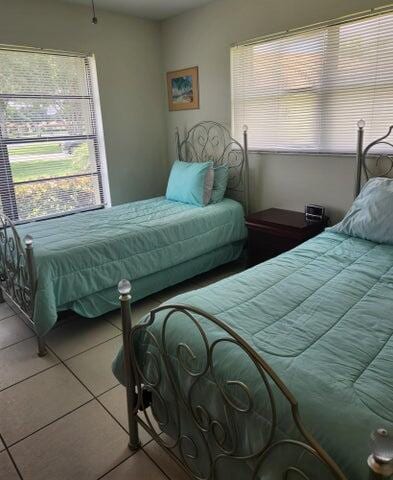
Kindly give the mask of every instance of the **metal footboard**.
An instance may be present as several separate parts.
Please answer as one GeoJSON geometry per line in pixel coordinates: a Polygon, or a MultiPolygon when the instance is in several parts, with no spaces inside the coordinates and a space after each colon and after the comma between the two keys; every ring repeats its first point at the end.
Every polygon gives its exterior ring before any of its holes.
{"type": "MultiPolygon", "coordinates": [[[[35,330],[34,315],[34,305],[37,283],[36,272],[33,249],[33,240],[31,236],[27,235],[22,242],[12,221],[5,215],[0,213],[0,302],[6,301],[13,310],[27,323],[35,330]]],[[[45,356],[46,350],[44,338],[37,335],[38,345],[38,356],[45,356]]]]}
{"type": "MultiPolygon", "coordinates": [[[[131,284],[123,279],[119,284],[122,318],[130,448],[134,450],[140,447],[138,425],[142,426],[175,461],[193,478],[200,480],[228,478],[228,468],[235,479],[316,479],[321,480],[346,479],[341,469],[306,429],[301,420],[296,399],[272,369],[240,336],[220,320],[197,308],[181,305],[168,305],[152,310],[149,319],[141,324],[131,326],[131,284]],[[241,357],[243,375],[240,379],[230,371],[223,374],[228,368],[218,370],[217,365],[224,357],[227,362],[241,357]],[[247,442],[245,432],[257,421],[259,438],[247,442]],[[182,333],[176,335],[176,327],[170,330],[171,322],[180,322],[182,333]],[[290,426],[283,421],[283,415],[291,420],[290,426]],[[134,345],[142,349],[137,356],[134,345]],[[220,360],[216,354],[221,349],[223,353],[220,360]],[[160,320],[156,324],[158,312],[160,320]],[[256,373],[259,380],[255,383],[256,373]]],[[[388,478],[393,472],[393,449],[392,438],[384,429],[373,433],[370,458],[359,459],[369,464],[370,480],[388,478]]]]}

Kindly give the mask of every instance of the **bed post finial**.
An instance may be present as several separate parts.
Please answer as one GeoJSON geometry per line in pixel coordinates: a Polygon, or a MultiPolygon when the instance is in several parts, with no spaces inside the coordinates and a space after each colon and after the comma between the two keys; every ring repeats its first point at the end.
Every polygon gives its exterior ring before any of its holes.
{"type": "Polygon", "coordinates": [[[354,195],[355,199],[359,195],[361,187],[362,172],[363,166],[363,145],[364,133],[365,121],[362,119],[357,122],[358,130],[357,152],[356,161],[357,159],[356,172],[356,179],[354,195]]]}
{"type": "Polygon", "coordinates": [[[133,355],[133,347],[131,339],[132,320],[131,319],[131,284],[128,280],[124,279],[118,283],[118,290],[120,294],[122,325],[124,365],[124,371],[126,384],[127,403],[129,430],[129,448],[132,450],[136,450],[140,448],[140,444],[138,431],[137,414],[137,400],[136,385],[134,373],[131,363],[131,359],[133,355]]]}
{"type": "Polygon", "coordinates": [[[243,142],[245,159],[244,160],[245,171],[244,175],[245,207],[245,214],[248,215],[249,211],[249,173],[248,150],[248,127],[247,125],[243,125],[243,142]]]}
{"type": "Polygon", "coordinates": [[[368,465],[370,469],[370,480],[380,480],[390,478],[393,474],[393,437],[386,429],[380,428],[372,433],[370,442],[372,451],[368,459],[368,465]]]}

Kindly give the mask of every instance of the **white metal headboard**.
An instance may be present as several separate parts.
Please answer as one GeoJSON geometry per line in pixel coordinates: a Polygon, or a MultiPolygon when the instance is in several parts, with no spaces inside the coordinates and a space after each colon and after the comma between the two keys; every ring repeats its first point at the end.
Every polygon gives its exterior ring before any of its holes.
{"type": "Polygon", "coordinates": [[[223,124],[212,121],[204,121],[195,125],[185,133],[184,137],[181,141],[179,129],[176,129],[176,142],[178,159],[182,161],[193,162],[201,162],[212,161],[214,166],[227,165],[229,169],[229,178],[226,196],[234,199],[242,203],[246,214],[249,212],[249,188],[248,155],[247,127],[244,127],[243,139],[244,141],[244,147],[232,137],[229,130],[223,124]]]}
{"type": "Polygon", "coordinates": [[[362,180],[363,174],[366,180],[376,176],[380,177],[391,178],[393,171],[393,143],[387,140],[393,130],[393,125],[389,127],[387,133],[383,136],[371,142],[364,149],[364,132],[365,124],[364,120],[359,120],[358,125],[357,161],[357,163],[355,190],[355,197],[358,195],[361,189],[362,180]],[[391,153],[373,153],[372,149],[379,145],[384,145],[392,148],[391,153]]]}

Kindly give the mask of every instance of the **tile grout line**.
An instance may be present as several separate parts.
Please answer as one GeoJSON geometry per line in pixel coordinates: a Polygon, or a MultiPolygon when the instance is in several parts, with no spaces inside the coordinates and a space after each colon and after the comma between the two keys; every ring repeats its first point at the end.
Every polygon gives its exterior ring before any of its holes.
{"type": "Polygon", "coordinates": [[[100,480],[120,466],[134,456],[138,451],[138,450],[133,451],[131,450],[130,449],[131,455],[122,460],[120,463],[114,466],[107,471],[102,475],[97,478],[96,480],[100,480]]]}
{"type": "Polygon", "coordinates": [[[119,382],[117,384],[107,389],[98,395],[95,396],[98,398],[108,393],[121,385],[119,382]]]}
{"type": "Polygon", "coordinates": [[[5,450],[4,450],[8,455],[17,473],[21,480],[23,480],[23,478],[19,469],[8,447],[5,442],[4,438],[3,437],[0,432],[0,442],[1,440],[5,448],[5,450]]]}
{"type": "MultiPolygon", "coordinates": [[[[157,467],[164,475],[167,479],[171,480],[171,478],[163,469],[155,459],[144,450],[144,447],[142,447],[143,450],[146,455],[157,467]]],[[[168,454],[166,452],[165,454],[170,458],[168,454]]],[[[151,441],[155,441],[154,439],[151,441]]],[[[157,443],[156,441],[157,445],[159,445],[158,443],[157,443]]],[[[162,448],[160,446],[158,447],[162,448]]]]}
{"type": "MultiPolygon", "coordinates": [[[[74,372],[62,361],[61,362],[89,393],[93,396],[92,402],[94,399],[119,426],[126,434],[128,438],[129,434],[125,427],[121,423],[107,408],[102,402],[99,397],[119,386],[119,384],[107,390],[107,391],[96,396],[83,382],[82,380],[78,378],[74,372]]],[[[130,454],[123,460],[119,463],[115,465],[112,469],[108,471],[98,478],[99,479],[103,478],[106,475],[119,466],[134,455],[137,452],[129,450],[130,454]]],[[[151,439],[143,445],[146,445],[152,441],[152,437],[151,439]]],[[[116,338],[118,337],[113,337],[116,338]]],[[[107,342],[102,342],[105,343],[107,342]]]]}
{"type": "Polygon", "coordinates": [[[32,327],[23,320],[17,313],[13,313],[12,315],[5,317],[0,320],[0,325],[2,321],[12,319],[10,318],[15,317],[19,319],[23,324],[25,326],[32,332],[32,335],[28,337],[22,339],[5,346],[1,347],[0,346],[0,351],[4,350],[8,348],[16,345],[23,342],[24,341],[32,338],[36,335],[32,327]]]}
{"type": "MultiPolygon", "coordinates": [[[[118,333],[112,337],[86,349],[71,356],[64,359],[63,359],[58,355],[60,354],[56,354],[54,349],[47,342],[46,344],[47,348],[49,348],[56,356],[61,362],[65,362],[70,360],[93,349],[121,336],[122,335],[122,331],[118,331],[120,332],[118,333]]],[[[118,330],[116,326],[115,328],[118,330]]]]}
{"type": "MultiPolygon", "coordinates": [[[[68,366],[64,362],[74,358],[79,355],[106,343],[122,335],[120,334],[105,341],[98,344],[94,347],[92,347],[64,360],[64,361],[56,354],[52,348],[47,345],[47,347],[50,352],[58,363],[51,365],[20,380],[12,384],[0,389],[0,393],[17,385],[23,382],[41,374],[53,368],[62,364],[69,370],[68,366]]],[[[102,395],[106,393],[112,389],[120,385],[119,383],[112,387],[111,387],[98,395],[102,395]]],[[[10,346],[10,347],[23,342],[29,340],[34,337],[30,337],[10,346]]],[[[85,385],[80,381],[78,377],[77,378],[78,380],[89,392],[95,399],[95,397],[85,385]]],[[[75,376],[73,372],[71,373],[75,376]]]]}
{"type": "MultiPolygon", "coordinates": [[[[92,397],[92,398],[77,407],[66,413],[49,423],[39,428],[25,437],[10,445],[10,448],[16,445],[37,433],[38,432],[57,422],[59,420],[71,414],[95,400],[110,416],[121,428],[128,436],[127,430],[121,424],[108,410],[101,402],[99,399],[76,375],[52,349],[47,345],[48,350],[59,360],[59,363],[45,370],[49,370],[49,369],[59,365],[63,365],[72,375],[87,391],[92,397]]],[[[21,479],[24,480],[18,469],[17,464],[13,458],[5,442],[3,441],[5,447],[10,456],[21,479]]],[[[116,387],[112,387],[105,392],[99,395],[102,395],[107,392],[117,387],[118,385],[114,386],[116,387]]],[[[124,462],[122,460],[119,464],[115,465],[114,469],[115,468],[124,462]]],[[[124,461],[130,458],[133,453],[131,453],[124,461]]],[[[152,439],[145,443],[146,446],[152,439]]],[[[35,376],[43,372],[38,372],[35,376]]],[[[24,380],[21,381],[17,383],[23,382],[24,380]]]]}
{"type": "MultiPolygon", "coordinates": [[[[22,339],[10,344],[3,347],[0,347],[0,352],[7,349],[8,348],[12,347],[21,343],[34,337],[35,337],[35,333],[33,332],[32,331],[32,335],[28,337],[22,339]]],[[[9,318],[11,318],[10,316],[9,318]]]]}
{"type": "MultiPolygon", "coordinates": [[[[13,316],[18,316],[18,314],[12,311],[13,312],[9,315],[5,315],[7,316],[1,318],[0,321],[0,322],[7,319],[11,318],[13,316]]],[[[7,302],[2,302],[5,303],[7,302]]],[[[1,306],[1,302],[0,304],[1,306]]]]}
{"type": "MultiPolygon", "coordinates": [[[[112,387],[105,392],[104,392],[99,395],[95,395],[90,389],[90,388],[85,385],[82,380],[78,378],[76,374],[60,359],[61,364],[65,365],[64,366],[76,379],[89,393],[94,398],[89,401],[91,401],[96,400],[97,402],[107,413],[124,431],[127,435],[128,436],[129,435],[128,431],[124,427],[106,407],[99,398],[100,396],[105,394],[106,393],[119,386],[121,384],[115,385],[117,386],[112,387]]],[[[57,355],[52,351],[53,350],[48,347],[54,354],[56,357],[57,355]]],[[[145,444],[150,443],[151,439],[150,441],[145,444]]],[[[111,338],[107,341],[112,340],[111,338]]],[[[127,460],[129,457],[128,455],[127,460]]],[[[97,345],[98,346],[102,344],[97,345]]],[[[116,338],[118,337],[113,337],[116,338]]],[[[107,342],[102,342],[105,343],[107,342]]]]}
{"type": "Polygon", "coordinates": [[[148,442],[135,451],[131,451],[133,452],[131,455],[109,470],[103,475],[97,478],[96,480],[101,480],[110,473],[127,461],[140,451],[142,451],[145,456],[153,463],[164,476],[166,479],[171,480],[169,476],[151,456],[146,452],[144,448],[144,446],[150,443],[155,440],[153,438],[152,440],[148,442]]]}
{"type": "MultiPolygon", "coordinates": [[[[53,350],[48,345],[47,347],[50,352],[58,361],[58,363],[42,371],[32,375],[0,391],[0,392],[31,378],[60,365],[64,366],[72,375],[87,391],[92,397],[87,401],[75,408],[62,415],[54,420],[30,433],[30,434],[9,445],[7,445],[0,433],[0,439],[2,439],[4,446],[15,467],[20,478],[23,479],[16,462],[13,457],[9,449],[27,439],[42,430],[71,414],[95,400],[105,411],[120,427],[128,436],[129,434],[125,427],[114,416],[101,401],[99,397],[118,387],[121,384],[118,384],[99,394],[100,395],[95,395],[77,376],[53,350]]],[[[130,451],[130,455],[128,456],[118,464],[98,478],[99,480],[133,456],[136,452],[130,451]]],[[[148,457],[159,469],[164,474],[166,478],[170,479],[155,461],[144,451],[144,447],[154,440],[152,438],[139,449],[143,451],[148,457]]],[[[116,336],[95,346],[99,346],[119,336],[116,336]]],[[[69,358],[74,358],[78,354],[69,358]]],[[[89,348],[87,351],[92,349],[89,348]]]]}
{"type": "Polygon", "coordinates": [[[117,324],[111,322],[110,320],[106,320],[108,323],[116,328],[121,332],[122,332],[122,329],[116,325],[117,324]]]}
{"type": "MultiPolygon", "coordinates": [[[[110,324],[114,327],[118,329],[120,333],[106,340],[84,350],[63,360],[55,352],[52,347],[47,344],[46,345],[50,352],[59,362],[46,368],[38,372],[32,374],[12,384],[0,389],[0,393],[8,389],[42,373],[60,364],[70,360],[76,357],[108,342],[112,340],[121,336],[122,332],[119,328],[112,324],[110,324]]],[[[0,348],[0,352],[31,339],[37,335],[33,332],[32,336],[19,341],[9,345],[5,347],[0,348]]]]}
{"type": "MultiPolygon", "coordinates": [[[[9,388],[47,371],[62,364],[71,374],[86,390],[92,397],[91,399],[45,425],[39,428],[30,434],[17,441],[8,446],[5,442],[0,433],[0,439],[2,439],[4,444],[5,450],[8,454],[20,478],[23,480],[22,475],[9,449],[14,446],[30,437],[36,433],[44,429],[71,414],[95,400],[104,410],[120,427],[128,436],[128,431],[124,427],[105,406],[102,402],[99,397],[118,387],[119,383],[96,396],[68,366],[66,362],[78,356],[121,336],[123,331],[119,327],[106,319],[105,322],[117,329],[120,333],[106,340],[84,350],[63,360],[47,343],[47,347],[49,351],[58,362],[54,365],[27,377],[22,380],[4,388],[0,392],[7,390],[9,388]]],[[[170,480],[170,478],[157,462],[146,452],[144,447],[155,439],[152,438],[140,448],[155,466],[162,472],[164,476],[170,480]]],[[[130,458],[137,452],[130,451],[130,455],[101,476],[97,479],[101,479],[130,458]]],[[[33,336],[2,348],[2,350],[33,338],[33,336]]],[[[13,314],[3,318],[0,321],[19,315],[13,314]]],[[[159,304],[163,302],[157,297],[153,300],[159,304]]],[[[195,287],[194,282],[191,286],[195,287]]]]}
{"type": "MultiPolygon", "coordinates": [[[[63,365],[87,391],[92,397],[91,399],[59,417],[51,422],[43,426],[26,436],[13,443],[9,447],[11,448],[42,430],[55,423],[59,420],[73,413],[84,406],[96,400],[97,402],[105,411],[121,428],[128,436],[129,434],[125,427],[114,416],[101,401],[99,397],[112,390],[118,387],[121,384],[118,384],[99,394],[100,395],[95,395],[77,376],[53,350],[52,348],[47,345],[49,352],[60,362],[58,363],[19,382],[17,383],[22,383],[23,381],[38,375],[43,372],[60,365],[63,365]]],[[[115,465],[112,469],[108,471],[102,476],[98,477],[98,480],[102,478],[130,458],[135,452],[130,451],[130,455],[128,456],[118,464],[115,465]]],[[[152,458],[144,452],[150,459],[169,480],[169,478],[152,458]]],[[[152,438],[140,447],[143,451],[144,447],[154,440],[152,438]]],[[[95,346],[99,346],[119,336],[116,336],[95,346]]],[[[12,456],[12,460],[16,467],[18,466],[12,456]]],[[[8,447],[4,441],[3,443],[8,452],[8,447]]],[[[24,479],[17,469],[22,480],[24,479]]],[[[85,351],[87,351],[96,347],[92,347],[85,351]]],[[[78,354],[69,358],[74,358],[78,354]]],[[[14,385],[5,388],[10,388],[14,385]]]]}
{"type": "Polygon", "coordinates": [[[36,376],[49,370],[61,364],[61,361],[58,362],[38,372],[32,374],[25,378],[5,387],[1,389],[0,388],[0,393],[17,385],[36,376]]]}
{"type": "Polygon", "coordinates": [[[11,448],[15,446],[25,440],[37,433],[50,426],[68,415],[85,406],[94,400],[94,398],[90,398],[90,399],[66,413],[62,415],[48,423],[40,427],[34,431],[22,438],[10,444],[8,447],[11,448]]]}

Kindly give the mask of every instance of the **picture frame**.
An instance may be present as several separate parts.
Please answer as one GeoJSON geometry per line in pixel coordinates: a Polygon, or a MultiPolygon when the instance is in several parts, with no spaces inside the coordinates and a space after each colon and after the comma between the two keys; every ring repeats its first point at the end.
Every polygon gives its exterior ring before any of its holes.
{"type": "Polygon", "coordinates": [[[198,67],[194,65],[194,67],[173,71],[167,73],[167,86],[169,110],[172,111],[199,109],[199,74],[198,67]]]}

